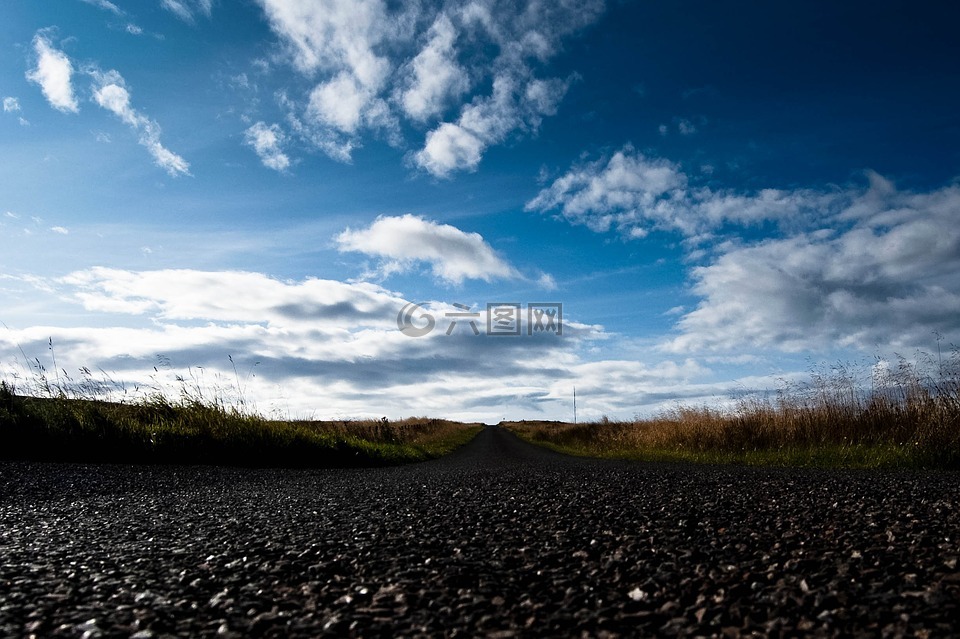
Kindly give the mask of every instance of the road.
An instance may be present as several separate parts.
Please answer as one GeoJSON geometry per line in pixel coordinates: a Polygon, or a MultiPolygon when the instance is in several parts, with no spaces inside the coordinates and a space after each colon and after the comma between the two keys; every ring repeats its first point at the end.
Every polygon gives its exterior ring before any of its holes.
{"type": "Polygon", "coordinates": [[[483,636],[790,635],[946,636],[960,634],[960,516],[957,473],[837,472],[660,465],[578,459],[531,447],[498,427],[489,427],[465,448],[437,461],[387,469],[302,470],[0,463],[0,636],[83,637],[483,636]]]}

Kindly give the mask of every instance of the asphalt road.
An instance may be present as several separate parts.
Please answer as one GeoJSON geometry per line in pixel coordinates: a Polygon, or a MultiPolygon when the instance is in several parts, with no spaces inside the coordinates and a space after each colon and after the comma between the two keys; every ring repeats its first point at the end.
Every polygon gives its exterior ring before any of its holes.
{"type": "Polygon", "coordinates": [[[204,467],[103,466],[0,463],[0,636],[84,637],[237,636],[587,636],[622,635],[947,636],[960,634],[960,516],[957,473],[918,474],[712,468],[582,460],[543,451],[491,426],[467,446],[442,460],[397,468],[344,470],[256,470],[204,467]]]}

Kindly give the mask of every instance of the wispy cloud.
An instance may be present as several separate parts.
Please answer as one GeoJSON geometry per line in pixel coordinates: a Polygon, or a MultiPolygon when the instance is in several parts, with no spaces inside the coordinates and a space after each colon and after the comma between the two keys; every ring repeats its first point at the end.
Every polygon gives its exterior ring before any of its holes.
{"type": "Polygon", "coordinates": [[[20,112],[21,108],[19,102],[19,100],[15,97],[4,97],[2,103],[4,112],[11,113],[20,112]]]}
{"type": "Polygon", "coordinates": [[[96,85],[93,96],[98,105],[116,115],[139,135],[139,144],[145,147],[154,159],[155,163],[173,177],[189,174],[189,164],[180,156],[163,146],[160,140],[161,130],[157,122],[145,116],[132,107],[130,100],[130,94],[121,75],[114,70],[103,72],[92,70],[91,75],[95,78],[96,85]]]}
{"type": "Polygon", "coordinates": [[[123,11],[113,3],[108,0],[80,0],[83,2],[91,5],[103,10],[108,11],[116,15],[123,15],[123,11]]]}
{"type": "Polygon", "coordinates": [[[412,215],[397,217],[380,217],[368,228],[355,230],[347,229],[335,238],[340,250],[358,252],[381,259],[380,272],[384,274],[407,271],[418,263],[429,263],[435,276],[448,283],[459,284],[465,279],[478,279],[489,281],[494,279],[518,277],[518,272],[489,246],[479,234],[465,232],[450,225],[440,224],[412,215]]]}
{"type": "Polygon", "coordinates": [[[36,66],[25,74],[28,80],[39,85],[43,94],[53,108],[65,112],[75,113],[79,111],[79,106],[74,93],[71,81],[73,70],[73,66],[68,56],[60,50],[54,48],[47,34],[47,29],[39,32],[34,36],[33,45],[36,56],[36,66]]]}
{"type": "Polygon", "coordinates": [[[257,122],[245,131],[245,142],[254,149],[264,166],[280,172],[286,171],[291,164],[288,156],[283,152],[282,145],[285,140],[285,136],[277,124],[267,125],[263,122],[257,122]]]}
{"type": "Polygon", "coordinates": [[[195,20],[196,15],[200,14],[206,17],[210,17],[212,10],[212,0],[161,0],[161,6],[175,15],[182,20],[192,24],[195,20]]]}

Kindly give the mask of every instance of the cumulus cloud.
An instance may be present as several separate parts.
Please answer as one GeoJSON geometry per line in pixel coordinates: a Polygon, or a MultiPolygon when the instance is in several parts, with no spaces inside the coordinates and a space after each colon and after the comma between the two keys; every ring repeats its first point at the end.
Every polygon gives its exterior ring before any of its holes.
{"type": "Polygon", "coordinates": [[[727,245],[713,262],[693,269],[694,291],[703,299],[696,309],[682,317],[677,326],[681,333],[667,345],[673,351],[732,350],[745,346],[797,351],[838,347],[904,349],[928,346],[934,331],[955,342],[960,338],[960,229],[952,221],[960,207],[960,187],[955,185],[924,193],[897,192],[885,179],[873,174],[871,188],[851,195],[848,205],[819,228],[756,243],[727,245]]]}
{"type": "Polygon", "coordinates": [[[290,165],[289,157],[282,151],[282,145],[285,140],[285,136],[279,126],[275,124],[267,126],[263,121],[255,123],[245,131],[245,143],[253,148],[265,166],[280,172],[286,171],[290,165]]]}
{"type": "Polygon", "coordinates": [[[21,108],[19,102],[19,100],[15,97],[3,97],[3,111],[9,113],[13,113],[20,112],[21,108]]]}
{"type": "Polygon", "coordinates": [[[616,231],[629,238],[643,237],[653,230],[679,231],[690,238],[716,229],[727,223],[753,224],[769,220],[795,224],[800,220],[821,215],[823,211],[835,210],[845,202],[845,194],[830,191],[765,189],[746,194],[692,186],[690,179],[679,165],[666,159],[648,157],[628,145],[608,158],[577,165],[540,192],[526,204],[525,210],[546,212],[555,210],[572,223],[585,225],[596,232],[616,231]]]}
{"type": "Polygon", "coordinates": [[[543,116],[555,113],[556,105],[567,90],[567,82],[547,82],[534,79],[527,84],[508,74],[504,74],[494,78],[492,95],[464,107],[456,123],[444,123],[428,133],[424,148],[414,155],[415,164],[437,177],[448,177],[452,172],[476,170],[487,147],[503,141],[511,131],[525,127],[537,129],[543,116]]]}
{"type": "Polygon", "coordinates": [[[926,192],[900,192],[885,178],[869,172],[869,185],[807,189],[761,189],[749,193],[700,187],[679,165],[668,160],[646,156],[627,146],[606,159],[578,164],[541,191],[525,207],[531,211],[555,211],[573,224],[582,224],[598,232],[615,231],[625,238],[639,238],[654,230],[681,234],[691,262],[692,291],[701,298],[696,308],[680,313],[675,327],[678,335],[665,341],[663,349],[680,353],[704,351],[734,352],[759,348],[792,352],[838,349],[907,349],[927,347],[934,332],[960,343],[960,230],[952,221],[960,207],[960,187],[954,185],[926,192]],[[750,239],[740,231],[758,224],[772,224],[774,231],[761,239],[750,239]]]}
{"type": "Polygon", "coordinates": [[[418,126],[428,125],[423,147],[408,156],[413,165],[438,177],[476,169],[487,147],[503,142],[510,133],[536,132],[543,118],[555,114],[571,80],[536,77],[537,66],[556,54],[564,37],[595,20],[604,7],[601,1],[565,3],[475,1],[462,5],[437,6],[429,3],[387,3],[382,0],[333,0],[305,2],[286,0],[259,0],[273,30],[280,37],[294,66],[315,83],[304,101],[296,97],[284,100],[290,111],[291,127],[298,135],[338,161],[349,161],[365,130],[379,133],[392,145],[402,145],[400,118],[407,118],[418,126]],[[471,87],[493,86],[490,95],[470,95],[471,87]],[[454,109],[460,114],[450,121],[443,116],[454,109]]]}
{"type": "Polygon", "coordinates": [[[467,233],[450,225],[440,224],[411,215],[397,217],[380,217],[368,228],[355,230],[347,229],[336,237],[340,251],[360,252],[381,259],[380,271],[384,274],[406,271],[421,261],[430,264],[435,276],[449,283],[460,284],[465,279],[481,279],[487,281],[497,279],[518,277],[517,271],[497,254],[478,233],[467,233]]]}
{"type": "Polygon", "coordinates": [[[36,66],[25,74],[28,80],[39,85],[43,94],[52,107],[60,111],[75,113],[79,111],[79,106],[74,93],[71,81],[73,70],[73,66],[68,56],[60,50],[54,48],[49,38],[41,31],[36,34],[33,40],[33,45],[36,56],[36,66]]]}
{"type": "Polygon", "coordinates": [[[427,34],[427,41],[424,47],[409,63],[407,86],[400,92],[399,101],[406,115],[414,120],[422,122],[441,113],[446,105],[446,101],[458,98],[469,89],[469,78],[467,72],[457,61],[456,42],[457,32],[451,20],[445,13],[441,13],[436,19],[427,34]]]}
{"type": "Polygon", "coordinates": [[[171,176],[189,175],[189,165],[185,159],[165,147],[160,141],[161,129],[157,122],[145,116],[132,107],[129,92],[121,75],[115,71],[102,72],[93,70],[91,73],[95,79],[96,85],[93,96],[95,102],[103,108],[113,113],[138,134],[139,143],[146,148],[154,159],[155,163],[166,171],[171,176]]]}

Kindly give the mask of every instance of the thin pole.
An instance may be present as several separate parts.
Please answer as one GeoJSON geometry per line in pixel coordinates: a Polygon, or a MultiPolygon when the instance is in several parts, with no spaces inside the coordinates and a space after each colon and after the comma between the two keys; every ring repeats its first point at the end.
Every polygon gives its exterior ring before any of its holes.
{"type": "Polygon", "coordinates": [[[574,418],[574,422],[575,426],[578,422],[577,421],[577,413],[576,392],[576,388],[574,385],[573,392],[573,398],[574,418]]]}

